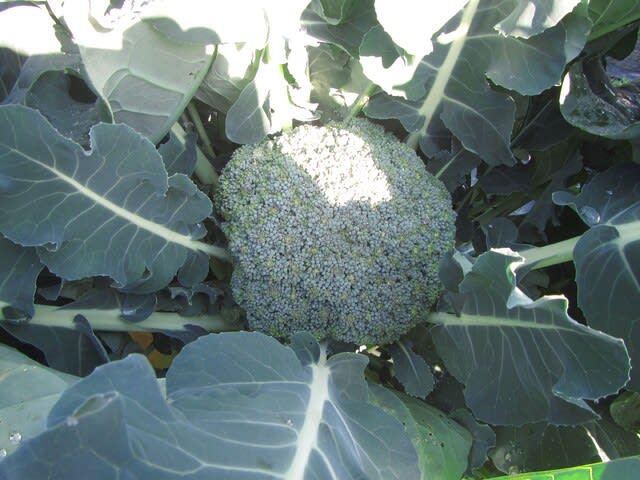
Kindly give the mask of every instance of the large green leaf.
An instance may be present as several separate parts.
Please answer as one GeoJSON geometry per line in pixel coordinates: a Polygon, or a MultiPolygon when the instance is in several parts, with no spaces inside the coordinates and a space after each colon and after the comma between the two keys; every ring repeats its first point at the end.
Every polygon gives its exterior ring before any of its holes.
{"type": "Polygon", "coordinates": [[[139,285],[142,290],[154,291],[168,284],[180,268],[196,256],[202,256],[199,263],[207,264],[205,254],[224,256],[224,250],[196,241],[206,233],[200,222],[211,213],[211,202],[185,175],[177,174],[168,178],[161,157],[149,141],[127,126],[100,124],[91,130],[91,152],[86,152],[78,145],[58,133],[38,112],[21,106],[0,106],[0,178],[2,182],[0,193],[0,232],[19,245],[38,246],[38,255],[51,271],[67,279],[76,279],[98,275],[109,276],[123,286],[139,285]]]}
{"type": "Polygon", "coordinates": [[[34,312],[33,304],[36,287],[36,279],[43,267],[34,249],[21,247],[0,236],[0,310],[8,307],[30,317],[34,312]]]}
{"type": "Polygon", "coordinates": [[[456,0],[443,3],[435,7],[433,3],[420,0],[375,0],[374,2],[377,19],[396,44],[409,54],[422,56],[432,51],[431,39],[446,23],[460,11],[469,0],[456,0]]]}
{"type": "Polygon", "coordinates": [[[519,0],[517,6],[506,18],[496,25],[496,29],[504,35],[522,38],[530,38],[541,33],[557,24],[579,4],[582,0],[519,0]]]}
{"type": "Polygon", "coordinates": [[[500,86],[527,95],[537,94],[559,82],[566,64],[579,53],[586,40],[590,25],[584,8],[578,8],[556,25],[529,39],[505,36],[494,27],[519,8],[520,2],[509,0],[491,0],[480,3],[473,0],[442,31],[447,34],[455,31],[455,35],[440,36],[433,52],[425,57],[416,65],[400,57],[395,63],[407,64],[406,68],[390,67],[387,71],[369,68],[371,63],[368,59],[362,59],[365,73],[392,95],[380,95],[372,98],[366,109],[367,115],[376,118],[398,118],[411,134],[410,143],[419,143],[426,154],[433,155],[429,137],[445,128],[461,141],[464,147],[492,165],[515,163],[509,147],[514,120],[514,105],[508,94],[490,88],[487,79],[500,86]],[[407,69],[415,71],[407,82],[407,69]]]}
{"type": "Polygon", "coordinates": [[[594,416],[586,401],[603,397],[616,392],[629,380],[629,357],[622,341],[577,323],[567,315],[568,300],[563,296],[549,296],[532,301],[516,287],[514,271],[523,257],[506,249],[482,254],[461,283],[453,305],[460,305],[455,313],[433,313],[429,319],[438,325],[433,333],[436,347],[448,370],[464,385],[466,402],[478,419],[496,425],[515,425],[543,421],[559,424],[570,424],[584,421],[594,416]]]}
{"type": "Polygon", "coordinates": [[[366,357],[352,353],[342,353],[328,358],[310,335],[297,336],[290,349],[262,334],[241,332],[206,336],[187,345],[175,360],[166,377],[166,399],[160,390],[153,371],[144,357],[137,355],[102,366],[67,390],[49,413],[47,431],[25,443],[24,447],[0,463],[0,478],[22,477],[40,479],[85,478],[89,461],[92,479],[138,478],[203,480],[213,478],[238,479],[417,479],[419,475],[415,450],[400,421],[368,402],[368,389],[363,376],[366,357]]]}
{"type": "MultiPolygon", "coordinates": [[[[142,21],[134,7],[128,5],[121,10],[109,8],[109,1],[92,1],[82,0],[74,3],[66,2],[64,7],[64,21],[71,31],[82,57],[84,72],[87,81],[108,105],[115,121],[126,123],[156,143],[164,137],[192,97],[208,70],[213,59],[214,48],[201,43],[175,40],[164,35],[162,31],[148,21],[142,21]]],[[[188,9],[183,9],[184,15],[190,14],[188,9]]],[[[153,9],[154,14],[161,15],[160,11],[153,9]]]]}
{"type": "Polygon", "coordinates": [[[636,0],[589,0],[589,15],[593,23],[589,39],[593,40],[640,19],[640,1],[636,0]]]}
{"type": "Polygon", "coordinates": [[[76,381],[76,378],[45,367],[24,355],[4,345],[0,345],[0,463],[7,454],[13,453],[20,444],[46,430],[46,419],[47,413],[57,401],[64,390],[76,381]]]}
{"type": "Polygon", "coordinates": [[[633,366],[630,387],[636,390],[640,389],[640,318],[637,313],[640,302],[640,166],[629,164],[615,166],[598,175],[584,187],[579,195],[575,196],[565,192],[554,195],[556,203],[572,206],[590,228],[578,241],[573,251],[578,289],[578,302],[590,326],[624,339],[631,356],[633,366]]]}

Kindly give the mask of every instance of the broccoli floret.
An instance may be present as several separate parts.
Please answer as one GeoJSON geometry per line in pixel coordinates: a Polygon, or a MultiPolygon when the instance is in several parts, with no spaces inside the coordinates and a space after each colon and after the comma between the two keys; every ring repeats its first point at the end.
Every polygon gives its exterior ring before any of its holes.
{"type": "Polygon", "coordinates": [[[427,172],[421,159],[408,147],[376,125],[360,119],[320,127],[305,125],[283,133],[275,139],[241,147],[235,151],[220,178],[216,206],[224,219],[223,226],[235,264],[231,284],[236,301],[245,309],[249,326],[274,336],[287,338],[295,332],[308,331],[320,339],[330,338],[346,342],[383,344],[392,342],[423,320],[440,293],[438,265],[442,255],[453,247],[455,215],[451,206],[451,197],[441,182],[427,172]]]}

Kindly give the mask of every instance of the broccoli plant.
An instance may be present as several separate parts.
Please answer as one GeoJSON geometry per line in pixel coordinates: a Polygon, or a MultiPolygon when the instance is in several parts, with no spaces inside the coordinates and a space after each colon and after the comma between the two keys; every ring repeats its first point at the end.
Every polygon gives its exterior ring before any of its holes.
{"type": "Polygon", "coordinates": [[[380,127],[363,120],[321,126],[301,126],[274,139],[238,148],[223,171],[217,194],[218,209],[226,220],[222,225],[235,263],[231,284],[235,298],[246,311],[249,327],[279,337],[288,338],[296,332],[309,331],[320,340],[332,339],[350,343],[390,344],[426,318],[442,290],[437,270],[443,255],[453,249],[455,228],[450,195],[442,183],[426,171],[424,164],[415,152],[380,127]]]}
{"type": "Polygon", "coordinates": [[[635,478],[640,463],[639,200],[640,91],[637,38],[640,4],[637,0],[405,0],[173,1],[0,1],[0,480],[112,478],[205,479],[419,479],[552,478],[556,469],[572,478],[635,478]]]}

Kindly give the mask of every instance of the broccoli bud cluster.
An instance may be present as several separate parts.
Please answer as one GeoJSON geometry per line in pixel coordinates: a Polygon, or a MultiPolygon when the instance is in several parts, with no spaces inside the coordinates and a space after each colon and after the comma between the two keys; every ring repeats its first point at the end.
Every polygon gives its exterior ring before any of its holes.
{"type": "Polygon", "coordinates": [[[427,172],[421,159],[408,147],[376,125],[361,119],[321,126],[304,125],[283,133],[274,139],[237,148],[222,173],[215,203],[224,220],[222,227],[229,240],[234,266],[231,284],[235,299],[245,309],[250,327],[278,337],[287,338],[295,332],[308,331],[320,339],[330,338],[346,342],[383,344],[393,342],[422,320],[439,295],[438,265],[441,258],[454,244],[454,215],[450,196],[442,183],[427,172]]]}

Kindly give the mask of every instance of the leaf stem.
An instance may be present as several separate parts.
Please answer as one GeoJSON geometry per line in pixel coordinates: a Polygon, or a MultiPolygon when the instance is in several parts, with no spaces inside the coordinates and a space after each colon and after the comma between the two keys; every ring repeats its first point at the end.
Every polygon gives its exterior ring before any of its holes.
{"type": "Polygon", "coordinates": [[[371,95],[378,85],[370,81],[366,88],[361,91],[358,96],[354,102],[351,106],[347,114],[344,119],[346,121],[354,118],[358,116],[361,112],[363,108],[368,101],[371,95]]]}
{"type": "MultiPolygon", "coordinates": [[[[35,315],[26,324],[60,328],[75,329],[74,318],[80,314],[84,315],[91,326],[93,330],[119,332],[123,331],[134,332],[165,331],[185,331],[187,325],[194,325],[202,328],[209,332],[233,331],[242,329],[239,310],[231,308],[215,315],[209,314],[187,317],[171,312],[154,312],[144,321],[132,322],[122,318],[120,309],[103,310],[99,309],[93,309],[86,311],[54,306],[35,304],[35,315]]],[[[4,317],[0,317],[0,321],[5,320],[4,317]]]]}
{"type": "Polygon", "coordinates": [[[563,263],[573,260],[573,251],[577,243],[581,236],[578,236],[559,242],[539,247],[535,247],[522,251],[517,252],[524,258],[524,262],[519,268],[527,266],[533,270],[563,263]]]}
{"type": "MultiPolygon", "coordinates": [[[[196,146],[196,154],[197,158],[196,162],[195,173],[201,183],[209,185],[217,186],[218,182],[218,174],[202,151],[196,146]]],[[[179,123],[175,123],[171,130],[183,145],[186,141],[185,139],[186,133],[179,123]]]]}
{"type": "Polygon", "coordinates": [[[211,158],[215,158],[216,155],[209,137],[203,124],[196,107],[193,101],[188,104],[187,109],[189,116],[191,120],[195,126],[199,136],[203,144],[204,151],[211,158]]]}

